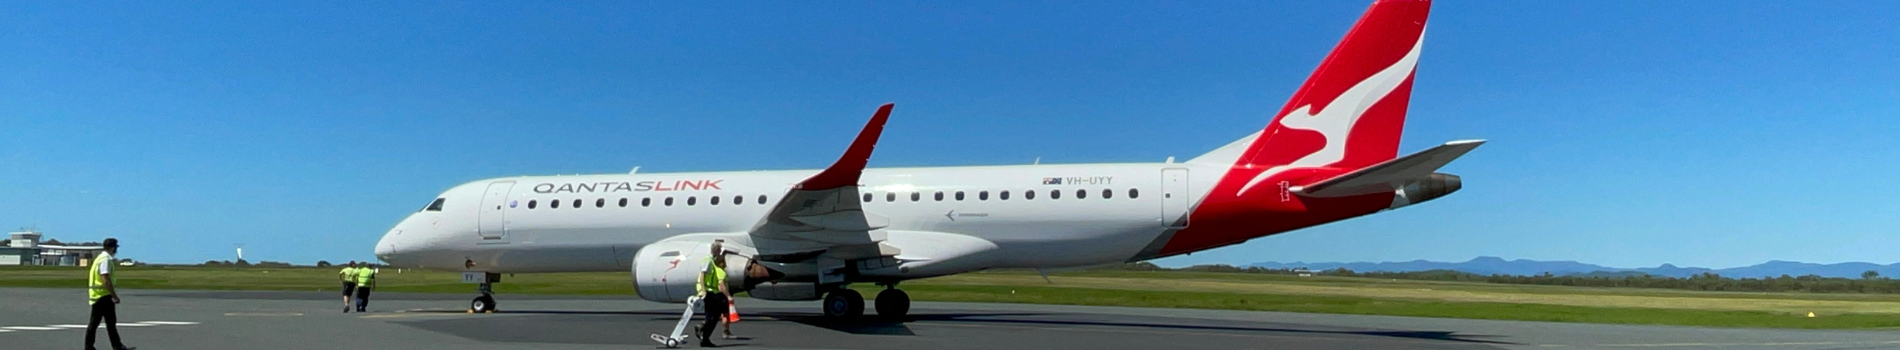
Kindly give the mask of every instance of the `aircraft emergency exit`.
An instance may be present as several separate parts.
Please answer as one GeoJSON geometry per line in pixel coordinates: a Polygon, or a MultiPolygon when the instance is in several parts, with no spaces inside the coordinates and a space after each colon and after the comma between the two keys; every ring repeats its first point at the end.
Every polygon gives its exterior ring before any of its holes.
{"type": "Polygon", "coordinates": [[[534,176],[487,179],[455,186],[392,228],[373,248],[376,256],[390,265],[467,272],[482,276],[481,295],[471,302],[471,310],[494,310],[489,283],[502,273],[628,271],[641,299],[681,303],[694,293],[695,277],[709,258],[726,259],[731,291],[771,300],[825,300],[822,309],[829,316],[849,317],[863,314],[864,298],[846,284],[871,283],[888,287],[874,298],[877,314],[898,317],[909,311],[909,298],[898,286],[902,281],[999,268],[1058,268],[1141,261],[1194,252],[1433,200],[1461,189],[1460,177],[1435,171],[1482,144],[1483,140],[1455,141],[1399,158],[1398,149],[1429,10],[1430,1],[1384,0],[1374,3],[1264,129],[1186,162],[894,168],[866,168],[894,106],[881,105],[833,164],[820,170],[534,176]],[[712,256],[710,243],[724,239],[725,252],[712,256]]]}

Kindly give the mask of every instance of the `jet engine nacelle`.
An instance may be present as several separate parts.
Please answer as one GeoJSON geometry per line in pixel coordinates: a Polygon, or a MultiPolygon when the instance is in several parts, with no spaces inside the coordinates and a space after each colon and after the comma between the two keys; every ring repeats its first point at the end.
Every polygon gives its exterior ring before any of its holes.
{"type": "MultiPolygon", "coordinates": [[[[642,299],[659,302],[671,302],[680,303],[697,294],[696,285],[701,272],[710,260],[712,238],[691,238],[666,240],[642,247],[634,256],[631,277],[638,294],[642,299]]],[[[783,276],[753,262],[744,252],[753,251],[747,247],[737,245],[729,241],[723,245],[725,251],[720,257],[726,259],[727,287],[730,293],[744,292],[752,286],[783,276]]]]}
{"type": "Polygon", "coordinates": [[[1434,173],[1423,178],[1408,183],[1396,191],[1393,201],[1388,209],[1396,209],[1402,207],[1424,202],[1441,197],[1460,190],[1462,186],[1461,178],[1456,175],[1440,173],[1434,173]]]}

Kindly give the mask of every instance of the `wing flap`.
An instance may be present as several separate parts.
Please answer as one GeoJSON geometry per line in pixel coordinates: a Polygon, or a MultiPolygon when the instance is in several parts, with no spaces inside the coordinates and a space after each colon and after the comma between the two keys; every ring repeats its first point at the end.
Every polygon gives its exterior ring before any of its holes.
{"type": "Polygon", "coordinates": [[[850,210],[846,211],[837,211],[814,215],[800,215],[790,216],[792,220],[811,226],[820,227],[828,230],[847,231],[867,231],[881,229],[889,225],[889,219],[882,216],[858,210],[850,210]]]}

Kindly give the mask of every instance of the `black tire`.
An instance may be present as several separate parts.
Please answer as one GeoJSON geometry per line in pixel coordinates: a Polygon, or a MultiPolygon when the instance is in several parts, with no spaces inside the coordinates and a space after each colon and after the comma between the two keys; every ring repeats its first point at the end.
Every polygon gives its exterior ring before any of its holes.
{"type": "Polygon", "coordinates": [[[848,289],[839,289],[828,294],[824,301],[823,310],[826,316],[837,318],[854,318],[862,315],[864,308],[864,304],[861,294],[854,290],[848,289]]]}
{"type": "Polygon", "coordinates": [[[492,297],[484,295],[485,296],[480,296],[471,301],[470,310],[477,312],[491,312],[496,310],[496,303],[492,297]]]}
{"type": "Polygon", "coordinates": [[[889,319],[895,320],[904,318],[907,314],[910,308],[910,299],[905,291],[894,288],[888,288],[878,294],[874,301],[876,310],[879,316],[889,319]]]}

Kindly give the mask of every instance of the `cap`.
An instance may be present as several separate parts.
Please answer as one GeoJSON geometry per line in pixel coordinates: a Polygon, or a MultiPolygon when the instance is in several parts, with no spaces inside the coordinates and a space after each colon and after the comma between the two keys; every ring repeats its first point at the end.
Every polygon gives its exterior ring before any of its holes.
{"type": "Polygon", "coordinates": [[[119,246],[118,241],[114,238],[106,238],[102,243],[103,247],[108,249],[115,248],[119,246]]]}

